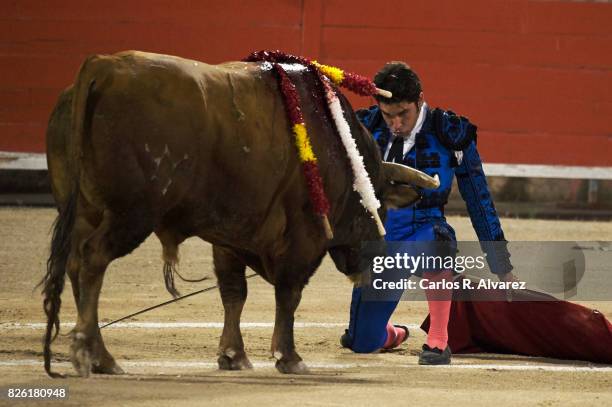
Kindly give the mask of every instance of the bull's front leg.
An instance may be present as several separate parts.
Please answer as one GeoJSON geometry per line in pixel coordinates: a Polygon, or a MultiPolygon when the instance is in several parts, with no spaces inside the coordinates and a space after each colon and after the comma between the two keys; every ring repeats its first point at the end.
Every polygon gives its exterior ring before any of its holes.
{"type": "Polygon", "coordinates": [[[295,349],[294,338],[294,314],[301,299],[303,285],[298,285],[276,282],[275,287],[276,311],[275,323],[271,350],[273,355],[276,359],[276,368],[282,373],[291,373],[295,374],[308,373],[307,367],[298,354],[295,349]]]}
{"type": "Polygon", "coordinates": [[[231,251],[213,245],[214,264],[224,309],[224,325],[218,352],[218,365],[221,370],[235,370],[249,369],[253,366],[246,355],[240,327],[240,320],[243,307],[247,297],[247,287],[245,275],[246,266],[231,251]]]}

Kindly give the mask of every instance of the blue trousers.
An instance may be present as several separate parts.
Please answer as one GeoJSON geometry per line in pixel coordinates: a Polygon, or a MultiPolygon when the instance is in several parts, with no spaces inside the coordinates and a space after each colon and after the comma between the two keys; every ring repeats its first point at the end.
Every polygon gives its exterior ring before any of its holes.
{"type": "MultiPolygon", "coordinates": [[[[350,347],[355,353],[368,353],[376,351],[382,348],[387,338],[386,326],[399,301],[362,301],[362,288],[357,287],[353,289],[350,311],[350,318],[348,334],[351,339],[352,343],[350,347]]],[[[436,240],[433,224],[427,223],[414,231],[411,235],[402,237],[402,241],[432,241],[436,240]]]]}

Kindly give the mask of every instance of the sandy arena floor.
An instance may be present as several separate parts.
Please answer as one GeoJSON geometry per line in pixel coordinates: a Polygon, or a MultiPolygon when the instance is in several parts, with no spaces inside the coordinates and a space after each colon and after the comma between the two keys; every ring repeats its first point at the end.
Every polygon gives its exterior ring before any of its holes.
{"type": "MultiPolygon", "coordinates": [[[[9,385],[34,386],[69,386],[69,400],[55,401],[54,405],[88,405],[163,406],[296,404],[301,405],[454,405],[486,406],[523,405],[553,406],[560,405],[612,405],[612,367],[594,366],[588,363],[490,354],[454,356],[451,367],[422,367],[417,365],[418,351],[426,336],[416,327],[426,315],[426,304],[421,302],[401,302],[393,318],[396,322],[412,324],[411,339],[395,352],[364,355],[357,355],[340,348],[338,340],[347,322],[351,285],[327,259],[307,287],[296,316],[296,342],[299,352],[311,369],[311,374],[302,376],[282,375],[275,370],[269,355],[274,310],[273,289],[258,277],[249,280],[249,296],[243,315],[246,350],[255,366],[252,371],[232,372],[218,371],[216,365],[216,350],[223,318],[221,301],[216,290],[201,294],[142,315],[116,327],[103,329],[106,345],[128,374],[114,377],[95,375],[88,379],[77,378],[68,360],[69,337],[59,337],[53,345],[56,370],[71,374],[66,380],[51,380],[45,375],[42,364],[42,302],[39,292],[31,291],[43,274],[55,211],[51,209],[20,209],[0,208],[0,377],[0,389],[9,385]]],[[[107,272],[100,303],[100,319],[109,321],[170,298],[163,285],[160,243],[152,236],[132,254],[113,263],[107,272]]],[[[612,223],[503,219],[503,224],[508,240],[595,240],[612,241],[612,223]]],[[[181,273],[192,278],[209,275],[211,279],[198,284],[176,283],[183,294],[214,285],[210,245],[191,238],[181,248],[181,273]]],[[[61,316],[64,334],[75,320],[75,309],[68,281],[61,316]]],[[[450,218],[460,240],[474,240],[475,236],[467,218],[450,218]]],[[[612,302],[586,303],[612,319],[612,302]]],[[[40,401],[14,401],[0,398],[0,405],[38,405],[40,401]]]]}

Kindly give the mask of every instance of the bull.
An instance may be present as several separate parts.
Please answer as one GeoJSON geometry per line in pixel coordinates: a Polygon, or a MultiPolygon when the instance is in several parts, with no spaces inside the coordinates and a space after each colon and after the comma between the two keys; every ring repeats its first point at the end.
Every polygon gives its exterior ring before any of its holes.
{"type": "MultiPolygon", "coordinates": [[[[164,263],[173,266],[177,261],[179,244],[193,235],[213,244],[214,269],[224,308],[224,327],[220,338],[218,364],[221,369],[244,369],[252,366],[246,354],[240,329],[240,317],[247,295],[245,268],[250,267],[275,288],[276,313],[271,350],[281,373],[302,373],[308,370],[294,347],[293,318],[304,288],[327,252],[341,272],[352,278],[358,274],[358,259],[361,242],[381,239],[370,214],[361,206],[359,197],[352,187],[353,177],[344,148],[326,114],[325,100],[317,89],[318,77],[306,69],[293,69],[289,73],[304,104],[302,108],[331,208],[329,218],[334,234],[332,240],[325,236],[318,216],[314,215],[274,73],[263,63],[230,62],[216,66],[171,56],[133,51],[88,57],[82,65],[73,86],[63,91],[49,121],[47,133],[47,157],[52,189],[59,211],[53,230],[50,254],[42,283],[47,324],[44,340],[45,371],[52,377],[60,376],[51,370],[51,343],[59,331],[59,312],[66,273],[70,279],[79,317],[72,332],[71,361],[78,374],[86,378],[91,372],[110,374],[124,373],[103,342],[98,323],[98,301],[105,271],[110,262],[133,251],[153,232],[162,243],[164,263]]],[[[407,167],[382,162],[377,145],[357,119],[346,99],[340,95],[343,110],[376,192],[383,203],[379,213],[383,217],[388,205],[399,207],[414,203],[420,195],[412,185],[429,188],[436,186],[436,180],[407,167]]]]}

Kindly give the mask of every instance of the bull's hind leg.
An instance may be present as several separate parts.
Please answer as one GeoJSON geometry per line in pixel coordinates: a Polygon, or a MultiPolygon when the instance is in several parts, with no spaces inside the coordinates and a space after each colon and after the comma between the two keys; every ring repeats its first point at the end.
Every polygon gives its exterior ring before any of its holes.
{"type": "Polygon", "coordinates": [[[240,327],[240,320],[243,307],[247,297],[247,286],[245,276],[246,265],[236,257],[231,251],[217,246],[213,246],[214,265],[225,313],[223,330],[219,345],[218,362],[219,368],[225,370],[237,370],[253,368],[246,355],[240,327]]]}
{"type": "Polygon", "coordinates": [[[89,372],[111,374],[122,374],[123,372],[105,346],[98,325],[98,303],[104,275],[107,267],[111,261],[133,251],[152,231],[130,223],[128,217],[118,218],[109,211],[105,211],[100,224],[86,240],[76,243],[73,247],[78,253],[79,260],[77,289],[75,296],[77,300],[78,316],[77,323],[73,331],[73,342],[71,346],[71,360],[76,371],[83,377],[89,376],[89,372]]]}
{"type": "MultiPolygon", "coordinates": [[[[80,299],[79,290],[79,270],[81,262],[80,254],[77,245],[71,251],[67,261],[66,270],[71,283],[72,290],[75,303],[78,308],[80,299]]],[[[73,238],[75,242],[82,242],[95,231],[96,227],[91,224],[84,216],[76,217],[73,233],[73,238]]]]}

